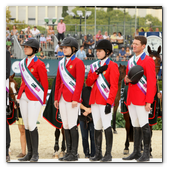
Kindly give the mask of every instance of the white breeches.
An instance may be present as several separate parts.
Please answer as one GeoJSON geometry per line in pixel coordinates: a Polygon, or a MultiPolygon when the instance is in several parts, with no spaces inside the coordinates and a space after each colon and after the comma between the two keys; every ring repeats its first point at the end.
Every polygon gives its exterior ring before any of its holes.
{"type": "Polygon", "coordinates": [[[92,104],[91,107],[92,115],[94,124],[94,128],[97,130],[101,130],[103,128],[104,130],[111,126],[112,115],[113,109],[114,108],[111,108],[111,112],[109,114],[105,114],[105,105],[101,105],[94,103],[96,104],[92,104]]]}
{"type": "Polygon", "coordinates": [[[70,129],[75,126],[77,125],[78,115],[78,114],[80,107],[80,103],[77,104],[77,107],[72,108],[72,102],[68,102],[64,100],[63,96],[62,94],[59,102],[59,108],[62,121],[64,129],[70,129]]]}
{"type": "Polygon", "coordinates": [[[24,122],[25,128],[26,129],[30,131],[33,131],[35,129],[36,125],[36,124],[40,110],[42,105],[41,104],[39,101],[32,101],[28,99],[25,93],[26,92],[23,92],[21,97],[19,101],[21,114],[24,122]]]}
{"type": "Polygon", "coordinates": [[[141,106],[133,105],[132,102],[129,106],[128,105],[129,113],[133,127],[142,127],[146,124],[148,123],[148,119],[149,111],[148,113],[145,109],[145,106],[141,106]]]}

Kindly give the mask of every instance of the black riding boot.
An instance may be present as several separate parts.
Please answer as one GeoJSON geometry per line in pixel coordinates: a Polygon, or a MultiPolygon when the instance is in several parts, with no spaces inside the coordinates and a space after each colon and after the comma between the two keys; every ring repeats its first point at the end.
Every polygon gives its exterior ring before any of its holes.
{"type": "Polygon", "coordinates": [[[33,153],[32,151],[33,154],[31,159],[30,162],[37,162],[39,158],[38,149],[38,131],[37,127],[32,131],[30,131],[31,140],[32,146],[33,153]]]}
{"type": "Polygon", "coordinates": [[[65,159],[64,157],[64,161],[77,161],[78,159],[77,148],[78,150],[78,142],[79,136],[78,132],[77,125],[75,126],[74,127],[70,129],[71,139],[71,140],[75,142],[72,142],[71,148],[71,152],[65,159]]]}
{"type": "Polygon", "coordinates": [[[111,150],[112,150],[113,136],[111,127],[107,127],[109,128],[105,129],[105,133],[106,145],[106,151],[104,157],[100,160],[103,162],[112,161],[111,150]]]}
{"type": "Polygon", "coordinates": [[[150,127],[148,123],[146,124],[142,127],[143,138],[144,144],[144,150],[142,156],[137,160],[138,162],[149,161],[150,159],[150,150],[151,136],[150,127]]]}
{"type": "Polygon", "coordinates": [[[101,151],[102,143],[102,130],[95,130],[94,133],[95,131],[94,136],[95,140],[94,138],[95,142],[95,150],[96,152],[94,157],[90,158],[90,161],[100,161],[102,158],[102,149],[101,151]]]}
{"type": "Polygon", "coordinates": [[[61,161],[63,161],[67,156],[68,158],[69,153],[70,155],[71,149],[71,145],[72,141],[71,143],[71,137],[70,130],[68,129],[64,129],[65,136],[66,142],[67,151],[66,154],[62,157],[58,159],[61,161]]]}
{"type": "Polygon", "coordinates": [[[142,135],[142,131],[141,127],[135,127],[133,128],[133,132],[134,138],[133,136],[134,140],[134,149],[132,154],[127,157],[121,159],[126,160],[131,160],[136,159],[136,160],[141,157],[141,147],[142,135]]]}
{"type": "Polygon", "coordinates": [[[27,149],[28,153],[22,158],[17,159],[20,161],[30,161],[30,160],[32,156],[32,148],[30,134],[29,130],[26,130],[25,128],[25,133],[26,139],[27,149]]]}

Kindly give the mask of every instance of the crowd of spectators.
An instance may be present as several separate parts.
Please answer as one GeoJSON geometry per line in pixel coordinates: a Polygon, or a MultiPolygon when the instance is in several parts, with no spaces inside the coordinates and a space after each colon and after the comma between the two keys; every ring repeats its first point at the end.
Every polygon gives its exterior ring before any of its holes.
{"type": "MultiPolygon", "coordinates": [[[[64,57],[64,56],[63,52],[61,47],[60,49],[61,40],[62,41],[66,35],[64,35],[65,31],[66,31],[66,27],[63,21],[63,19],[61,19],[56,28],[58,33],[58,34],[55,35],[54,27],[50,26],[48,26],[48,28],[46,32],[46,34],[42,33],[38,30],[36,26],[34,26],[31,30],[30,26],[24,29],[19,32],[14,24],[11,31],[10,31],[8,26],[6,29],[6,47],[11,53],[11,57],[13,57],[11,48],[13,44],[13,36],[15,35],[17,38],[19,43],[22,44],[30,38],[35,38],[39,40],[41,49],[41,53],[39,53],[39,58],[43,59],[47,58],[44,54],[47,48],[54,49],[53,53],[53,57],[60,58],[64,57]],[[57,46],[54,47],[54,36],[58,37],[58,42],[57,46]]],[[[81,40],[83,41],[79,41],[80,49],[77,51],[76,56],[81,59],[83,60],[92,59],[96,58],[95,52],[94,47],[95,49],[95,42],[97,43],[100,39],[105,39],[109,40],[112,44],[113,48],[113,52],[111,53],[111,57],[115,59],[117,61],[122,60],[120,61],[125,61],[129,59],[133,54],[131,44],[125,44],[125,39],[124,41],[125,36],[124,35],[123,37],[121,32],[113,32],[110,36],[106,30],[103,36],[100,29],[97,33],[96,35],[89,35],[91,34],[85,35],[81,40]]],[[[139,31],[137,28],[135,32],[132,36],[133,36],[132,40],[136,35],[139,35],[139,31]]],[[[153,31],[153,29],[149,27],[149,31],[153,31]]],[[[144,29],[141,29],[140,32],[144,32],[144,29]]],[[[160,29],[156,28],[156,32],[160,31],[158,30],[160,29]]]]}

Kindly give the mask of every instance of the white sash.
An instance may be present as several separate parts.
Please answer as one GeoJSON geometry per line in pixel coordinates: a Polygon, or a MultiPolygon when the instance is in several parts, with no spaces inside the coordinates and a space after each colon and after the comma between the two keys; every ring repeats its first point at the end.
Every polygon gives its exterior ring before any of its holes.
{"type": "MultiPolygon", "coordinates": [[[[137,85],[144,94],[146,95],[147,89],[147,82],[146,77],[144,74],[138,82],[137,85]]],[[[128,62],[128,65],[129,69],[134,66],[138,64],[135,62],[135,54],[133,57],[132,56],[128,62]]],[[[144,52],[141,57],[143,58],[146,54],[144,52]]]]}
{"type": "MultiPolygon", "coordinates": [[[[63,58],[63,59],[59,61],[59,69],[60,75],[62,79],[63,82],[70,92],[73,94],[75,90],[76,84],[76,79],[70,74],[66,68],[66,63],[65,65],[66,57],[63,58]]],[[[70,58],[73,59],[75,58],[75,55],[74,55],[70,58]]]]}
{"type": "MultiPolygon", "coordinates": [[[[9,92],[9,79],[10,78],[6,79],[6,90],[8,94],[9,92]]],[[[7,95],[7,105],[9,105],[9,95],[7,95]]]]}
{"type": "Polygon", "coordinates": [[[6,90],[9,94],[9,79],[10,78],[6,79],[6,90]]]}
{"type": "Polygon", "coordinates": [[[44,88],[42,86],[32,74],[29,70],[26,65],[26,58],[25,58],[19,62],[19,66],[21,74],[22,77],[25,83],[33,95],[39,100],[42,105],[43,105],[44,95],[44,88]]]}
{"type": "MultiPolygon", "coordinates": [[[[104,73],[100,74],[99,75],[96,82],[98,88],[101,94],[104,98],[106,100],[108,99],[110,90],[110,86],[106,79],[105,78],[103,74],[104,73]]],[[[95,62],[90,65],[92,73],[96,71],[100,66],[100,61],[97,61],[95,62]]],[[[110,59],[108,58],[105,63],[108,65],[110,61],[110,59]]]]}

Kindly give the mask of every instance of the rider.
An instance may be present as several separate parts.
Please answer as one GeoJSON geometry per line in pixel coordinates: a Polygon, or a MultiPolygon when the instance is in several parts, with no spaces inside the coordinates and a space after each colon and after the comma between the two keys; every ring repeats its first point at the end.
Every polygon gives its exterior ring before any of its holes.
{"type": "Polygon", "coordinates": [[[65,56],[62,60],[59,61],[56,79],[54,102],[54,106],[58,109],[59,108],[63,125],[64,128],[66,141],[67,151],[66,155],[60,159],[59,160],[69,161],[73,161],[78,160],[77,152],[78,144],[78,133],[77,126],[78,112],[80,107],[80,103],[81,93],[83,86],[85,73],[85,69],[83,61],[77,58],[76,58],[75,54],[78,49],[78,45],[77,40],[72,37],[69,37],[65,38],[60,46],[63,47],[63,51],[65,56]]]}
{"type": "Polygon", "coordinates": [[[127,102],[129,113],[131,120],[133,128],[134,138],[134,149],[132,153],[132,154],[127,157],[123,158],[123,160],[131,160],[135,159],[139,162],[148,161],[150,160],[150,150],[151,134],[148,120],[148,116],[151,109],[151,103],[153,103],[154,97],[156,93],[156,81],[155,64],[153,59],[145,54],[144,50],[147,43],[147,41],[146,37],[142,36],[136,36],[133,42],[133,51],[135,54],[128,62],[125,79],[124,80],[125,84],[128,85],[127,102]],[[129,69],[136,65],[139,65],[143,67],[144,71],[144,74],[140,80],[137,84],[133,84],[129,78],[128,77],[128,73],[129,69]],[[143,136],[144,147],[144,151],[142,155],[141,154],[140,149],[141,151],[141,144],[142,138],[143,136]]]}
{"type": "Polygon", "coordinates": [[[89,103],[91,106],[92,115],[94,123],[95,133],[95,141],[96,153],[94,157],[90,158],[91,161],[111,161],[112,159],[111,153],[113,137],[111,128],[112,112],[113,110],[111,109],[114,103],[118,88],[119,72],[117,64],[110,60],[109,55],[111,54],[112,50],[112,45],[110,41],[103,39],[105,40],[99,40],[96,46],[97,52],[97,58],[100,60],[91,64],[91,68],[86,81],[87,86],[93,86],[90,97],[90,99],[89,103]],[[102,159],[102,153],[101,149],[102,145],[102,126],[105,132],[106,144],[106,152],[104,157],[102,159]]]}
{"type": "Polygon", "coordinates": [[[22,82],[19,90],[17,99],[19,99],[20,109],[22,117],[24,122],[25,128],[26,139],[28,151],[27,155],[24,157],[17,160],[21,161],[24,161],[37,162],[39,158],[38,149],[38,130],[36,126],[36,124],[40,110],[42,105],[45,104],[47,92],[48,90],[48,84],[47,71],[44,63],[35,56],[35,53],[37,53],[39,48],[39,42],[35,39],[29,39],[29,40],[23,43],[22,46],[24,46],[24,53],[28,56],[22,60],[19,64],[20,69],[22,78],[22,82]]]}

